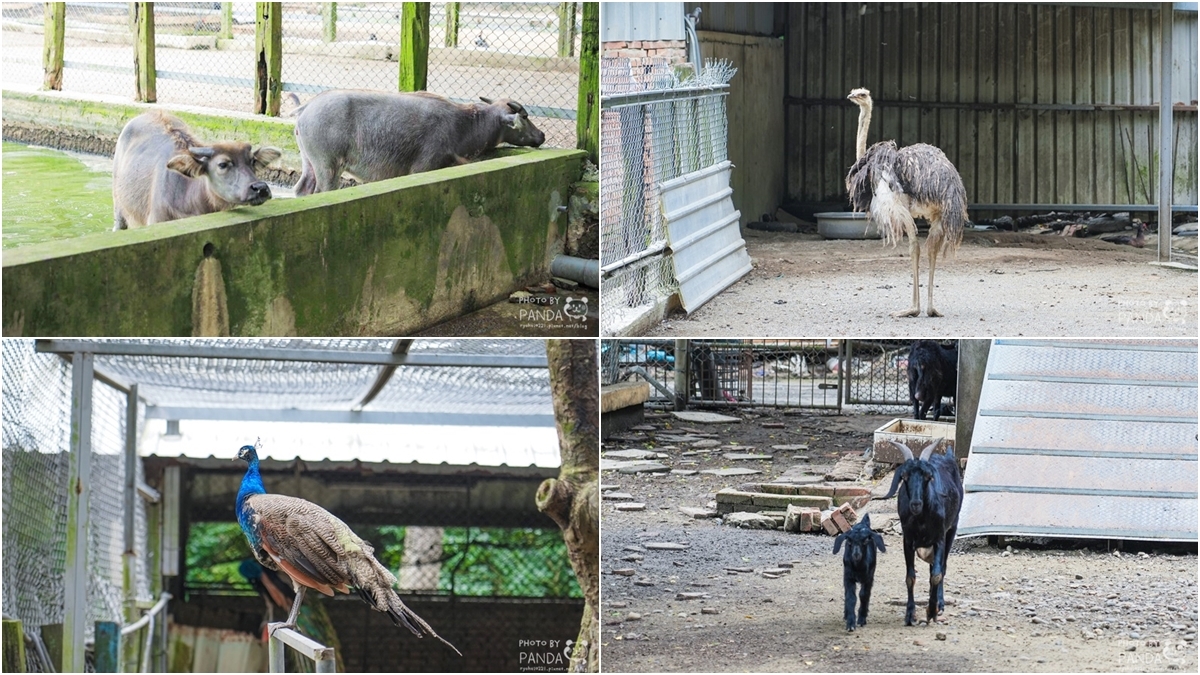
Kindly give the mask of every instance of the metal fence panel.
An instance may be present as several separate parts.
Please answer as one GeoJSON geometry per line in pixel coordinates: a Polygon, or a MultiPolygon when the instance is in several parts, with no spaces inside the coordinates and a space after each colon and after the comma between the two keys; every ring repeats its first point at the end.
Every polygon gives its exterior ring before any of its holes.
{"type": "Polygon", "coordinates": [[[846,358],[846,386],[845,403],[850,404],[867,404],[887,406],[906,407],[910,404],[907,375],[908,355],[912,342],[907,340],[881,340],[867,341],[853,340],[847,341],[846,358]]]}

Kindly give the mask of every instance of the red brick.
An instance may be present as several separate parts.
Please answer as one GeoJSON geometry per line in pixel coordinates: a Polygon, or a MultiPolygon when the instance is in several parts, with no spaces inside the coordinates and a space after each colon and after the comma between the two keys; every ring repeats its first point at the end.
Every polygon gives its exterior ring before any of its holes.
{"type": "Polygon", "coordinates": [[[849,503],[845,503],[838,507],[837,511],[841,513],[847,522],[852,525],[858,522],[859,517],[853,507],[849,503]]]}
{"type": "Polygon", "coordinates": [[[831,515],[831,520],[839,532],[847,532],[851,527],[843,513],[839,510],[834,510],[831,515]]]}
{"type": "Polygon", "coordinates": [[[834,522],[831,517],[826,517],[821,520],[820,525],[828,535],[837,535],[839,531],[837,526],[834,522]]]}

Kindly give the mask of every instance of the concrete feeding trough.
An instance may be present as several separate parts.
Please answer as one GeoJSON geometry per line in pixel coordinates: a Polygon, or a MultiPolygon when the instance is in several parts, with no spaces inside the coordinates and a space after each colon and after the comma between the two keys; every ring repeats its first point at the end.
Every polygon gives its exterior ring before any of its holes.
{"type": "Polygon", "coordinates": [[[908,446],[916,455],[930,442],[935,439],[939,442],[934,452],[939,453],[946,452],[948,447],[952,447],[955,437],[956,423],[925,420],[913,420],[896,418],[874,431],[873,453],[875,462],[899,464],[904,461],[903,454],[888,441],[893,441],[908,446]]]}
{"type": "Polygon", "coordinates": [[[844,212],[824,212],[814,214],[817,220],[818,232],[821,236],[827,239],[880,239],[882,235],[878,225],[868,219],[866,213],[844,212]]]}

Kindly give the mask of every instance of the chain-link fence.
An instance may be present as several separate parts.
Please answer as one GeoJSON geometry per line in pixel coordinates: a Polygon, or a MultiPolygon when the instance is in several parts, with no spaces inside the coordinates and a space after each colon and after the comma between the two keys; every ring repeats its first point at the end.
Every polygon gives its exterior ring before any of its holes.
{"type": "MultiPolygon", "coordinates": [[[[65,622],[65,585],[71,582],[66,554],[68,531],[68,479],[71,451],[72,376],[70,366],[57,356],[35,353],[32,340],[5,339],[3,346],[3,487],[4,615],[21,620],[31,648],[26,651],[31,670],[47,670],[42,628],[65,622]]],[[[125,394],[98,382],[93,387],[89,490],[88,566],[86,570],[87,606],[86,632],[90,639],[96,621],[124,622],[123,562],[125,517],[124,498],[126,399],[125,394]]],[[[147,542],[146,513],[140,499],[135,499],[135,536],[134,596],[140,601],[150,600],[150,581],[146,561],[147,542]]]]}
{"type": "MultiPolygon", "coordinates": [[[[427,89],[460,102],[477,101],[478,97],[515,99],[524,105],[552,147],[575,147],[581,19],[578,3],[429,3],[429,43],[427,89]]],[[[245,112],[254,111],[255,45],[256,3],[154,3],[156,98],[163,105],[195,105],[245,112]]],[[[354,88],[397,91],[401,3],[282,3],[282,89],[304,101],[327,89],[354,88]]],[[[63,91],[129,99],[135,96],[132,14],[131,3],[67,3],[63,91]]],[[[39,88],[42,84],[43,3],[6,3],[3,9],[5,87],[39,88]]]]}
{"type": "Polygon", "coordinates": [[[846,344],[845,404],[866,404],[883,407],[889,411],[903,414],[911,409],[907,371],[912,340],[848,340],[846,344]]]}
{"type": "Polygon", "coordinates": [[[605,159],[601,167],[601,266],[604,277],[601,301],[601,329],[603,336],[620,333],[679,289],[660,203],[660,188],[664,182],[726,160],[728,134],[723,85],[733,73],[718,64],[697,78],[681,81],[665,58],[646,58],[635,63],[628,58],[610,58],[601,60],[601,154],[605,159]]]}

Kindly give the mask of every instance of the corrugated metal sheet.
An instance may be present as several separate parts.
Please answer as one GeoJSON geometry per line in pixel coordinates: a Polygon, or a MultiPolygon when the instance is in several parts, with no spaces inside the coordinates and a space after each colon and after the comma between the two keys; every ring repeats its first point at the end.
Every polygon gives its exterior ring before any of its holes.
{"type": "Polygon", "coordinates": [[[725,161],[665,182],[660,185],[660,201],[675,268],[675,275],[680,287],[679,295],[684,309],[690,313],[750,271],[752,265],[739,229],[740,212],[734,209],[730,184],[731,162],[725,161]]]}
{"type": "Polygon", "coordinates": [[[690,14],[697,6],[701,11],[698,30],[725,32],[744,35],[771,36],[779,35],[782,29],[776,27],[776,15],[782,5],[774,2],[686,2],[684,12],[690,14]]]}
{"type": "MultiPolygon", "coordinates": [[[[1077,203],[1154,204],[1157,197],[1158,5],[1131,7],[988,3],[873,4],[795,3],[788,6],[788,195],[805,202],[844,202],[844,175],[853,161],[858,109],[844,99],[851,87],[867,86],[877,100],[868,142],[895,138],[902,146],[923,141],[942,148],[961,172],[970,203],[1077,203]]],[[[1175,12],[1172,102],[1190,109],[1175,111],[1174,198],[1177,204],[1197,204],[1197,14],[1175,12]]]]}
{"type": "Polygon", "coordinates": [[[624,41],[667,40],[684,40],[684,4],[680,2],[601,2],[600,32],[601,42],[624,41]]]}
{"type": "Polygon", "coordinates": [[[959,535],[1013,535],[1184,541],[1197,541],[1197,345],[1195,341],[1062,341],[996,340],[991,347],[964,483],[966,493],[959,521],[959,535]]]}

